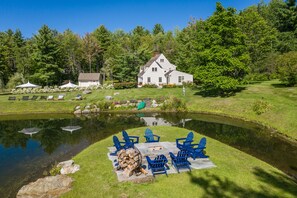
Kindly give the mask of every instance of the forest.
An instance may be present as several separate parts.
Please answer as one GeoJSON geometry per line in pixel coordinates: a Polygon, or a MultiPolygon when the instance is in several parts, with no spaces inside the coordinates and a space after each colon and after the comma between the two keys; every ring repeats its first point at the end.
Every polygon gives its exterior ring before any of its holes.
{"type": "Polygon", "coordinates": [[[212,15],[204,20],[190,19],[185,28],[165,31],[161,24],[156,24],[153,29],[149,30],[142,26],[136,26],[130,33],[122,30],[110,31],[102,24],[92,32],[79,36],[69,29],[63,32],[59,32],[44,25],[30,38],[24,38],[21,31],[9,29],[0,33],[0,89],[10,89],[21,83],[30,80],[30,82],[45,86],[59,85],[68,80],[77,81],[79,72],[99,72],[103,74],[105,81],[122,82],[136,82],[140,66],[144,65],[154,54],[162,53],[174,64],[178,66],[178,70],[187,72],[194,75],[195,84],[200,85],[204,90],[222,93],[235,91],[240,85],[254,81],[279,79],[287,86],[297,85],[297,12],[296,0],[272,0],[267,3],[261,0],[258,4],[239,11],[231,7],[225,8],[220,3],[216,3],[216,9],[212,15]]]}

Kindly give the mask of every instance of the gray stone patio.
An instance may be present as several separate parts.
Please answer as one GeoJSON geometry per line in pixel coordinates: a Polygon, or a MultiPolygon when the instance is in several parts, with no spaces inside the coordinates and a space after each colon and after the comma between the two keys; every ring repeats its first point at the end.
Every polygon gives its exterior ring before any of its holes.
{"type": "MultiPolygon", "coordinates": [[[[174,166],[171,163],[171,159],[169,155],[169,151],[175,154],[176,155],[177,154],[179,150],[176,146],[176,142],[159,142],[155,143],[143,143],[135,144],[135,147],[141,152],[142,156],[142,164],[148,173],[147,175],[142,174],[139,176],[135,176],[135,174],[132,176],[128,178],[124,176],[123,177],[122,170],[116,170],[117,160],[117,156],[113,156],[109,154],[115,152],[115,147],[108,147],[109,150],[108,157],[112,162],[112,164],[117,175],[118,179],[120,182],[125,181],[136,181],[134,182],[152,180],[152,175],[151,170],[148,170],[148,165],[147,161],[145,157],[148,156],[152,159],[154,159],[157,155],[161,155],[162,154],[166,156],[168,160],[168,164],[169,168],[167,171],[168,174],[173,174],[178,173],[174,166]]],[[[216,167],[216,165],[208,158],[203,158],[194,160],[191,158],[187,159],[191,164],[190,166],[192,170],[197,169],[203,169],[216,167]]],[[[180,169],[180,172],[184,172],[189,171],[188,169],[180,169]]]]}

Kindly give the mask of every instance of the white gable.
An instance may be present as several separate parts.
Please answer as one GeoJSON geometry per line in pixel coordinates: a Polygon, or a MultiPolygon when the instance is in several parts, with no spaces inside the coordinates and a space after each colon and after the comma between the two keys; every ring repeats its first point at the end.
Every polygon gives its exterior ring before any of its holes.
{"type": "Polygon", "coordinates": [[[157,58],[156,62],[160,64],[163,68],[165,71],[166,72],[170,70],[176,70],[176,66],[170,63],[168,59],[162,54],[159,54],[161,55],[157,58]]]}
{"type": "Polygon", "coordinates": [[[182,82],[193,82],[193,77],[191,74],[183,73],[185,72],[180,72],[176,70],[176,66],[170,63],[168,59],[162,54],[155,56],[148,61],[145,65],[140,68],[140,71],[138,75],[138,83],[141,84],[154,84],[158,85],[167,84],[182,84],[182,82]],[[183,77],[178,77],[181,76],[183,77]]]}

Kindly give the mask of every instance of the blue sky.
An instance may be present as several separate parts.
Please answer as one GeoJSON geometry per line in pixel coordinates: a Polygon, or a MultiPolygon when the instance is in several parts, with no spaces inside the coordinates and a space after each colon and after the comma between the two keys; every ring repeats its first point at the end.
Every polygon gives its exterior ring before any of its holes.
{"type": "MultiPolygon", "coordinates": [[[[0,0],[0,31],[5,31],[10,28],[14,30],[19,28],[25,37],[30,37],[37,32],[40,27],[44,24],[61,32],[68,28],[78,34],[83,35],[88,32],[92,32],[95,28],[102,24],[112,31],[119,29],[130,31],[137,25],[141,25],[150,30],[157,23],[161,23],[165,30],[172,30],[177,27],[182,28],[186,26],[191,17],[198,19],[205,19],[212,14],[215,9],[215,3],[219,0],[149,0],[68,0],[0,0]]],[[[220,0],[224,7],[234,7],[239,11],[249,6],[257,3],[261,0],[220,0]]]]}

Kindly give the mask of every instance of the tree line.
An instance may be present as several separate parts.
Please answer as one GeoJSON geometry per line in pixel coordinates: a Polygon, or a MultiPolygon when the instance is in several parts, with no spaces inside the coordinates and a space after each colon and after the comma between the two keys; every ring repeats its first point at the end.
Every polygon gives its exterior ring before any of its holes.
{"type": "Polygon", "coordinates": [[[294,86],[297,81],[297,11],[296,0],[272,0],[268,3],[262,1],[257,5],[251,6],[241,11],[231,8],[225,8],[217,2],[215,12],[205,20],[191,20],[186,27],[181,30],[164,31],[162,24],[156,24],[151,32],[142,26],[137,26],[130,32],[119,30],[111,32],[103,24],[90,33],[80,36],[68,29],[61,33],[44,25],[39,30],[33,37],[25,39],[20,30],[8,30],[0,33],[0,87],[12,88],[17,84],[28,79],[32,82],[42,85],[57,85],[66,80],[77,81],[79,72],[101,72],[106,80],[110,80],[122,82],[136,82],[139,67],[143,65],[156,53],[162,53],[173,63],[177,65],[179,70],[193,74],[196,83],[202,86],[203,90],[221,93],[231,92],[237,89],[238,85],[251,80],[266,80],[279,78],[289,86],[294,86]]]}

